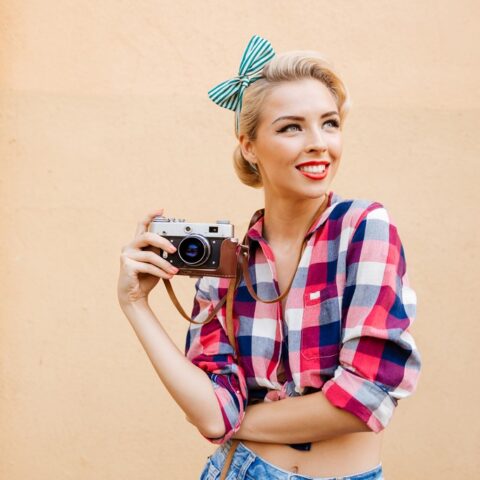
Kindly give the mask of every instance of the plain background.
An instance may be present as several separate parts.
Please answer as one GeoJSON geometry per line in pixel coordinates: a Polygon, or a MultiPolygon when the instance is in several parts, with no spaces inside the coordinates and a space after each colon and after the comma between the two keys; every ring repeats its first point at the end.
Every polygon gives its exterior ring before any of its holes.
{"type": "MultiPolygon", "coordinates": [[[[211,86],[236,75],[243,50],[253,33],[269,39],[275,50],[314,49],[327,55],[350,89],[353,104],[344,129],[344,154],[332,189],[346,198],[359,197],[383,202],[397,225],[404,245],[410,280],[418,295],[418,313],[412,331],[422,355],[423,367],[417,392],[399,405],[384,437],[383,464],[387,480],[477,478],[480,462],[478,359],[479,320],[476,306],[478,290],[479,73],[478,24],[480,5],[476,0],[242,1],[217,1],[7,0],[0,6],[0,113],[1,303],[0,478],[5,479],[147,480],[196,478],[212,448],[185,419],[164,388],[117,303],[116,288],[121,247],[132,240],[137,221],[151,209],[165,207],[167,215],[198,221],[232,220],[242,237],[251,213],[262,205],[262,193],[240,184],[235,175],[231,157],[235,145],[233,112],[216,106],[206,95],[211,86]]],[[[152,308],[182,350],[187,324],[174,310],[161,282],[151,294],[152,308]]],[[[194,279],[177,278],[173,283],[186,309],[191,307],[194,279]]]]}

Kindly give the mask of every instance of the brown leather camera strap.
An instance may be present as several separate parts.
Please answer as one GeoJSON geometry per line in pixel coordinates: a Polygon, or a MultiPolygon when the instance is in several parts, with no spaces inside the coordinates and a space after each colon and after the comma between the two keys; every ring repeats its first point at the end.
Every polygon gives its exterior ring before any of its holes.
{"type": "Polygon", "coordinates": [[[166,288],[172,302],[175,306],[180,314],[188,321],[191,323],[200,324],[205,324],[209,322],[221,308],[225,302],[228,296],[226,296],[220,300],[220,301],[209,315],[206,321],[199,321],[199,322],[192,320],[188,314],[184,310],[174,292],[173,288],[169,279],[163,279],[166,288]]]}
{"type": "MultiPolygon", "coordinates": [[[[174,292],[173,288],[169,279],[163,279],[167,291],[172,302],[180,314],[188,321],[195,324],[206,324],[212,320],[226,302],[226,324],[227,336],[237,358],[237,351],[236,338],[234,329],[233,314],[234,296],[243,275],[248,290],[250,294],[256,300],[265,303],[274,303],[282,300],[288,294],[294,279],[295,273],[293,274],[289,284],[285,291],[278,297],[270,300],[266,300],[258,297],[252,285],[251,279],[248,268],[248,247],[245,245],[240,245],[236,276],[235,278],[230,278],[227,294],[220,300],[204,321],[196,321],[191,319],[184,310],[174,292]]],[[[302,246],[297,263],[297,269],[308,239],[305,239],[302,246]]]]}
{"type": "MultiPolygon", "coordinates": [[[[180,314],[188,321],[195,324],[206,324],[211,321],[226,302],[226,327],[228,339],[234,350],[236,357],[237,353],[236,343],[233,320],[233,308],[235,292],[241,280],[241,276],[240,261],[237,264],[236,274],[235,278],[230,278],[230,280],[226,295],[220,300],[204,321],[193,321],[190,317],[184,310],[174,292],[173,288],[169,279],[163,279],[166,288],[170,298],[180,314]]],[[[244,251],[246,247],[240,244],[240,249],[239,258],[244,251]]]]}
{"type": "Polygon", "coordinates": [[[232,439],[231,447],[230,448],[227,454],[224,465],[223,465],[220,478],[219,480],[225,480],[229,470],[235,452],[239,442],[240,441],[236,439],[232,439]]]}
{"type": "Polygon", "coordinates": [[[263,299],[258,296],[255,291],[252,284],[251,279],[248,268],[248,253],[243,250],[240,253],[240,261],[242,265],[242,269],[243,275],[245,279],[245,283],[250,294],[254,299],[260,302],[265,303],[273,303],[281,301],[289,292],[293,283],[294,278],[307,243],[309,238],[305,238],[302,244],[302,246],[297,260],[296,267],[288,286],[282,294],[274,299],[268,300],[263,299]]]}
{"type": "MultiPolygon", "coordinates": [[[[273,303],[281,301],[290,291],[297,270],[307,244],[310,237],[307,234],[329,205],[330,193],[325,193],[325,199],[319,207],[312,222],[305,232],[304,239],[299,254],[294,272],[286,290],[276,298],[269,300],[261,299],[256,293],[253,287],[249,273],[248,266],[248,260],[249,244],[248,231],[242,242],[247,247],[240,251],[240,257],[239,261],[242,265],[242,272],[245,279],[245,283],[250,294],[254,299],[263,303],[273,303]]],[[[259,219],[256,215],[250,223],[250,226],[259,219]]]]}
{"type": "MultiPolygon", "coordinates": [[[[266,300],[258,297],[252,285],[251,278],[248,269],[248,247],[245,245],[240,245],[238,257],[237,272],[236,277],[230,279],[227,293],[217,304],[204,321],[198,321],[192,320],[188,314],[184,310],[174,292],[173,288],[169,279],[163,279],[166,288],[170,298],[180,314],[188,321],[195,324],[206,324],[211,321],[226,302],[226,326],[227,334],[230,343],[234,349],[236,354],[237,350],[233,319],[233,312],[234,296],[240,282],[243,274],[247,288],[249,292],[255,300],[265,303],[274,303],[282,300],[288,293],[291,287],[295,275],[293,275],[285,292],[276,298],[270,300],[266,300]]],[[[308,239],[305,239],[297,261],[297,268],[306,245],[308,239]]]]}
{"type": "MultiPolygon", "coordinates": [[[[211,321],[226,301],[226,328],[229,341],[233,348],[237,358],[237,350],[233,319],[233,312],[234,296],[243,276],[248,290],[251,296],[256,300],[263,303],[273,303],[281,301],[290,291],[297,270],[308,241],[309,237],[305,235],[297,261],[296,267],[288,286],[284,292],[274,299],[266,300],[259,297],[254,290],[249,272],[248,265],[249,253],[250,249],[248,235],[246,234],[242,243],[238,247],[237,265],[235,278],[230,278],[227,294],[221,299],[210,313],[206,320],[198,322],[193,320],[186,313],[174,293],[173,288],[169,279],[163,279],[166,288],[171,300],[179,312],[185,319],[191,323],[200,324],[206,324],[211,321]]],[[[307,230],[307,233],[313,225],[328,206],[329,202],[329,194],[319,208],[312,223],[307,230]]]]}

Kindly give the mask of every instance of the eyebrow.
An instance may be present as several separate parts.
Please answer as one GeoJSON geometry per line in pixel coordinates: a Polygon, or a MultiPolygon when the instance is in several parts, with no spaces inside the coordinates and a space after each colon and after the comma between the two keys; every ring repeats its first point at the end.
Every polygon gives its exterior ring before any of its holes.
{"type": "MultiPolygon", "coordinates": [[[[306,119],[302,116],[298,116],[288,115],[287,116],[283,116],[279,117],[271,123],[273,124],[281,120],[287,119],[294,120],[302,121],[306,119]]],[[[324,118],[331,115],[338,115],[340,114],[336,111],[331,111],[323,114],[322,114],[320,118],[324,118]]]]}

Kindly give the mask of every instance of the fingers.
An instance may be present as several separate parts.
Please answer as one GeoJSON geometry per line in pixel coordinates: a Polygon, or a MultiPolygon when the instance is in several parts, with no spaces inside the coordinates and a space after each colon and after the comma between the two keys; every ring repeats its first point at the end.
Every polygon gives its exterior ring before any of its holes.
{"type": "Polygon", "coordinates": [[[149,224],[155,216],[163,214],[163,209],[159,209],[150,212],[138,223],[135,238],[128,244],[122,248],[121,259],[122,263],[131,270],[154,275],[164,278],[170,278],[179,270],[159,255],[161,249],[173,254],[177,250],[171,242],[157,233],[149,232],[147,230],[149,224]]]}
{"type": "Polygon", "coordinates": [[[163,214],[164,209],[162,208],[163,209],[154,210],[147,214],[137,225],[137,227],[135,235],[136,236],[140,235],[147,231],[148,226],[149,224],[155,216],[158,216],[163,214]]]}
{"type": "Polygon", "coordinates": [[[169,273],[156,266],[146,262],[134,260],[132,257],[122,255],[121,261],[126,271],[134,274],[143,273],[149,274],[160,278],[171,279],[174,275],[173,273],[169,273]]]}
{"type": "Polygon", "coordinates": [[[151,232],[145,232],[134,238],[130,246],[135,249],[140,249],[144,247],[150,246],[157,247],[170,253],[175,253],[176,249],[170,241],[158,234],[151,232]]]}
{"type": "Polygon", "coordinates": [[[165,272],[170,274],[174,274],[178,272],[178,268],[175,267],[155,253],[150,251],[141,251],[135,250],[130,253],[129,257],[136,261],[148,263],[152,264],[158,267],[165,272]]]}

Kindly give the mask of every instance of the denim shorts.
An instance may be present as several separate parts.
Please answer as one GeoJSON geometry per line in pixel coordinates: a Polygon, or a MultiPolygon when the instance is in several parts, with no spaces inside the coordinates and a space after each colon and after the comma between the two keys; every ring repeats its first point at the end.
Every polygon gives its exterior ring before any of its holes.
{"type": "MultiPolygon", "coordinates": [[[[229,472],[225,480],[337,480],[384,480],[383,472],[381,463],[371,470],[352,475],[332,477],[315,477],[300,475],[281,469],[264,460],[240,442],[233,456],[229,472]]],[[[200,476],[200,480],[218,480],[229,449],[231,445],[231,441],[229,441],[218,447],[216,451],[209,458],[200,476]]]]}

